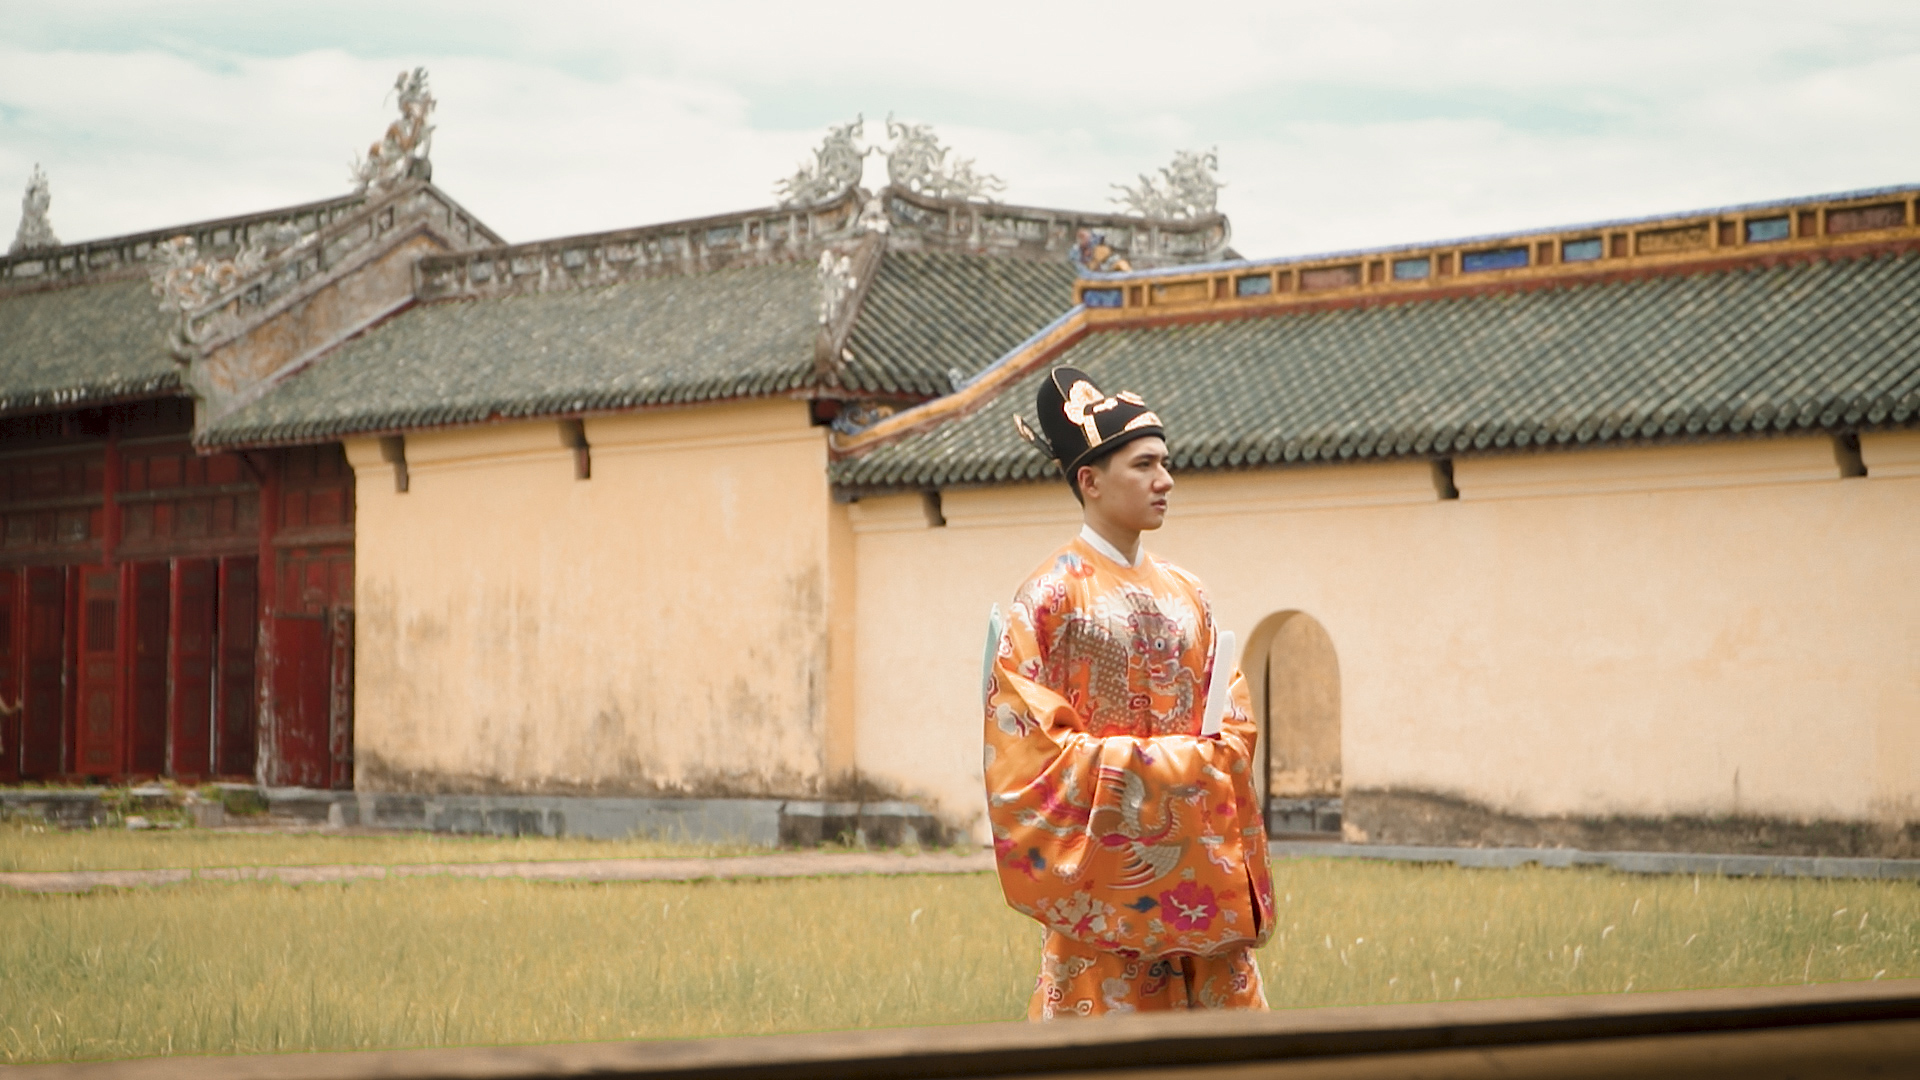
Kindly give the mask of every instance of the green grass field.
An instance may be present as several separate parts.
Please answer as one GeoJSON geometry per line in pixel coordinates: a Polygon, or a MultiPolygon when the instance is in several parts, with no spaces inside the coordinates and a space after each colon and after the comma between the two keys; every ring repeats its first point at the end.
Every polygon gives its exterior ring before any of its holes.
{"type": "MultiPolygon", "coordinates": [[[[0,1061],[19,1062],[182,1054],[680,1037],[1017,1019],[1038,962],[1038,928],[1005,908],[990,875],[588,885],[429,878],[296,887],[267,883],[208,883],[74,895],[0,894],[0,1061]]],[[[1920,889],[1909,883],[1647,877],[1592,870],[1473,870],[1301,859],[1275,868],[1282,920],[1261,961],[1275,1007],[1790,983],[1920,975],[1920,889]]],[[[290,848],[198,837],[9,833],[9,858],[35,866],[41,839],[64,860],[127,865],[129,845],[202,855],[206,865],[284,858],[290,848]],[[72,850],[97,842],[114,853],[103,862],[72,850]]],[[[318,837],[345,862],[417,861],[416,849],[461,850],[457,841],[318,837]]],[[[581,848],[561,842],[518,841],[500,845],[520,858],[579,857],[581,848]]],[[[606,855],[634,850],[607,844],[586,851],[606,855]]]]}

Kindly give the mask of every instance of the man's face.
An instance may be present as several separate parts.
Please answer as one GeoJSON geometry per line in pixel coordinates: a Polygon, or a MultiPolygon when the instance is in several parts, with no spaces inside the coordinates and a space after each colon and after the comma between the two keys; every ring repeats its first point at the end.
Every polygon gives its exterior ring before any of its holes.
{"type": "Polygon", "coordinates": [[[1148,436],[1134,440],[1093,466],[1083,466],[1079,474],[1082,492],[1088,512],[1117,527],[1131,531],[1156,530],[1163,524],[1168,507],[1168,495],[1174,485],[1169,466],[1169,454],[1163,438],[1148,436]]]}

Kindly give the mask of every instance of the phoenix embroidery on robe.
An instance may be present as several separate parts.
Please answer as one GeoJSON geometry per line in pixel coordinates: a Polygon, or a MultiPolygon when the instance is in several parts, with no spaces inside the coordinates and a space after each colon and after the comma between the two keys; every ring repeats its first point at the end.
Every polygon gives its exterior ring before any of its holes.
{"type": "Polygon", "coordinates": [[[986,787],[999,873],[1009,904],[1067,938],[1120,956],[1215,956],[1257,945],[1270,933],[1273,917],[1265,833],[1251,777],[1256,736],[1245,679],[1235,672],[1223,731],[1217,739],[1198,735],[1215,651],[1215,630],[1204,593],[1196,578],[1155,557],[1124,567],[1076,538],[1021,587],[1010,611],[985,682],[986,787]]]}

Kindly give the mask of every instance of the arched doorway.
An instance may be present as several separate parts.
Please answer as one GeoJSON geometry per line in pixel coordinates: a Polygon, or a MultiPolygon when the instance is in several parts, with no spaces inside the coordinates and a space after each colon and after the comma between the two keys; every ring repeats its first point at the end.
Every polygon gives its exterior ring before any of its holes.
{"type": "Polygon", "coordinates": [[[1304,612],[1292,611],[1272,615],[1256,628],[1243,659],[1262,725],[1264,795],[1270,834],[1340,835],[1342,818],[1341,699],[1338,658],[1330,636],[1320,622],[1304,612]]]}

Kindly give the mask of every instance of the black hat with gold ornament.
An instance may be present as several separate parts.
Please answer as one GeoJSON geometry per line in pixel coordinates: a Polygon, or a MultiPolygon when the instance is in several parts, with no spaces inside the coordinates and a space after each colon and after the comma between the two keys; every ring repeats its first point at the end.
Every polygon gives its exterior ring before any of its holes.
{"type": "Polygon", "coordinates": [[[1021,437],[1057,461],[1071,483],[1081,466],[1090,464],[1138,438],[1149,436],[1165,437],[1160,419],[1137,394],[1125,391],[1110,396],[1100,390],[1086,373],[1070,366],[1055,367],[1037,389],[1036,402],[1041,433],[1035,433],[1019,415],[1013,419],[1021,437]]]}

